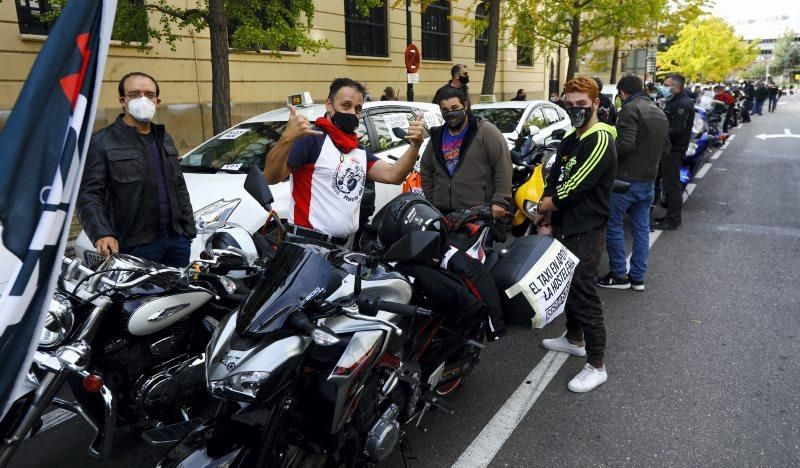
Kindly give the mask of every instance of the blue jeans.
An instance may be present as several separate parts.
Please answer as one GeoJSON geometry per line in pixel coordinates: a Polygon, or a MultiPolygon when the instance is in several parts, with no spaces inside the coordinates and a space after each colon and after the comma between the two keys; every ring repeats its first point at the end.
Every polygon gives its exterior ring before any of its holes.
{"type": "Polygon", "coordinates": [[[633,244],[630,266],[630,279],[643,282],[646,272],[649,253],[649,228],[650,208],[654,195],[654,182],[632,181],[628,193],[611,193],[610,214],[606,238],[606,245],[609,257],[610,269],[614,276],[622,278],[626,276],[626,253],[623,224],[625,213],[629,211],[631,220],[633,244]]]}
{"type": "Polygon", "coordinates": [[[756,114],[763,115],[763,110],[764,100],[755,100],[753,112],[751,113],[756,114]]]}
{"type": "Polygon", "coordinates": [[[191,241],[187,237],[178,234],[171,228],[161,229],[157,238],[153,241],[148,243],[131,246],[120,249],[121,253],[138,257],[158,262],[168,266],[181,268],[188,267],[191,250],[191,241]]]}

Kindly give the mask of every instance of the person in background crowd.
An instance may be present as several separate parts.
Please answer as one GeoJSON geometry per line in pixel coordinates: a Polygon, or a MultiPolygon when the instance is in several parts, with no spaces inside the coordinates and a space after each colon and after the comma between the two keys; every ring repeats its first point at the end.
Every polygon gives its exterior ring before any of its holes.
{"type": "Polygon", "coordinates": [[[458,210],[481,206],[490,205],[493,217],[501,220],[506,216],[511,200],[511,180],[512,168],[508,145],[502,134],[491,122],[474,115],[468,110],[466,99],[460,89],[446,89],[441,91],[439,104],[445,124],[430,130],[430,141],[421,158],[420,169],[424,194],[436,208],[446,214],[458,210]]]}
{"type": "Polygon", "coordinates": [[[646,92],[648,96],[651,100],[655,102],[661,97],[654,83],[648,81],[647,85],[646,92]]]}
{"type": "Polygon", "coordinates": [[[440,93],[448,89],[457,89],[464,95],[467,101],[467,108],[470,109],[471,105],[468,86],[469,80],[469,76],[467,66],[463,64],[455,64],[451,69],[451,80],[437,90],[432,101],[433,104],[439,104],[441,100],[440,93]]]}
{"type": "Polygon", "coordinates": [[[141,71],[125,74],[118,84],[119,103],[123,111],[112,124],[95,133],[91,139],[77,202],[77,213],[82,226],[100,254],[107,256],[120,252],[151,260],[173,267],[186,267],[189,263],[191,239],[195,237],[196,231],[191,202],[179,164],[177,148],[164,126],[151,122],[160,103],[160,88],[155,79],[141,71]]]}
{"type": "Polygon", "coordinates": [[[681,224],[682,199],[683,189],[680,179],[680,168],[683,157],[688,148],[694,120],[694,105],[684,89],[685,79],[681,74],[670,74],[663,81],[662,91],[666,98],[664,111],[669,121],[669,137],[672,151],[662,157],[660,162],[662,187],[667,196],[667,211],[666,216],[656,219],[652,229],[671,230],[679,228],[681,224]]]}
{"type": "Polygon", "coordinates": [[[617,118],[617,111],[615,106],[611,99],[606,95],[602,93],[603,84],[599,77],[592,77],[601,93],[599,94],[600,104],[597,111],[598,113],[598,119],[602,122],[611,125],[615,125],[617,118]]]}
{"type": "Polygon", "coordinates": [[[564,107],[564,103],[563,98],[562,100],[557,92],[551,92],[550,94],[549,101],[552,103],[557,105],[563,109],[564,107]]]}
{"type": "Polygon", "coordinates": [[[768,96],[768,91],[763,82],[758,82],[758,83],[754,91],[754,106],[752,114],[763,115],[763,106],[768,96]]]}
{"type": "Polygon", "coordinates": [[[615,128],[598,121],[597,110],[600,104],[599,89],[594,81],[587,77],[576,77],[565,84],[566,111],[575,130],[564,137],[555,156],[538,209],[540,213],[535,220],[541,234],[551,234],[580,259],[573,276],[565,307],[567,333],[562,337],[542,340],[542,345],[547,349],[587,357],[587,362],[583,368],[568,384],[568,390],[575,392],[589,392],[607,380],[607,372],[604,363],[606,333],[602,306],[595,287],[609,213],[609,202],[616,169],[615,128]]]}
{"type": "Polygon", "coordinates": [[[693,91],[687,93],[689,97],[693,100],[693,102],[697,103],[702,94],[701,86],[699,85],[695,85],[693,91]]]}
{"type": "Polygon", "coordinates": [[[397,99],[396,93],[394,89],[395,88],[389,87],[391,86],[385,88],[380,100],[383,101],[396,101],[397,99]]]}
{"type": "Polygon", "coordinates": [[[515,97],[510,100],[512,101],[526,101],[526,93],[524,89],[519,89],[517,92],[515,97]]]}
{"type": "Polygon", "coordinates": [[[623,102],[616,124],[618,135],[616,139],[617,161],[616,178],[631,183],[627,193],[611,193],[610,214],[607,228],[606,245],[609,258],[610,272],[596,281],[599,287],[643,291],[649,253],[649,226],[650,208],[654,195],[654,183],[657,175],[659,160],[669,155],[670,147],[668,133],[669,123],[663,111],[643,94],[643,85],[640,77],[629,75],[619,80],[617,87],[623,102]],[[631,231],[633,242],[629,273],[626,263],[626,253],[623,223],[626,213],[630,213],[631,231]]]}
{"type": "Polygon", "coordinates": [[[727,107],[727,109],[723,124],[723,132],[727,133],[729,129],[731,117],[736,100],[730,92],[726,90],[724,86],[720,85],[714,86],[714,99],[723,102],[727,107]]]}
{"type": "Polygon", "coordinates": [[[292,107],[286,128],[275,145],[267,155],[264,176],[268,184],[275,184],[290,178],[292,195],[290,201],[287,230],[295,235],[348,248],[352,245],[353,237],[359,226],[359,216],[361,201],[367,180],[397,185],[401,184],[415,165],[424,136],[423,117],[409,123],[406,139],[410,144],[403,155],[392,164],[379,159],[370,152],[360,146],[356,132],[366,93],[364,85],[350,78],[337,78],[331,83],[326,103],[326,114],[316,120],[314,127],[292,107]]]}
{"type": "Polygon", "coordinates": [[[745,81],[742,92],[744,101],[742,108],[743,109],[742,116],[742,122],[745,123],[751,122],[750,113],[753,109],[754,101],[754,93],[755,89],[751,81],[745,81]]]}
{"type": "Polygon", "coordinates": [[[774,83],[770,78],[767,88],[767,93],[769,102],[768,105],[768,112],[772,114],[775,110],[779,98],[779,94],[780,90],[774,83]]]}

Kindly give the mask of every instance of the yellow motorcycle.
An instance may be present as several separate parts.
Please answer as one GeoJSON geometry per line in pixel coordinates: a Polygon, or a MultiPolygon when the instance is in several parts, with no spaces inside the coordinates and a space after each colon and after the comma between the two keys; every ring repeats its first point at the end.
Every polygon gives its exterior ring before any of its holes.
{"type": "Polygon", "coordinates": [[[531,221],[537,216],[538,203],[542,196],[548,172],[554,160],[554,156],[564,135],[564,130],[555,130],[543,143],[539,144],[533,142],[532,138],[528,137],[526,142],[522,146],[520,151],[511,150],[511,155],[515,168],[527,168],[530,172],[530,176],[517,187],[512,187],[514,202],[516,209],[512,222],[512,235],[518,237],[535,233],[535,227],[531,221]]]}

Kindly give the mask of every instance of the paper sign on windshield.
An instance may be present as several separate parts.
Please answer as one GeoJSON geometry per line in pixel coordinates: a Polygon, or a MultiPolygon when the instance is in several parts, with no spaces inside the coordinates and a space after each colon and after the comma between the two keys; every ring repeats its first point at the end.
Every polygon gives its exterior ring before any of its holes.
{"type": "Polygon", "coordinates": [[[248,132],[251,129],[245,128],[241,128],[237,129],[233,129],[226,133],[218,137],[218,139],[235,139],[244,134],[248,132]]]}

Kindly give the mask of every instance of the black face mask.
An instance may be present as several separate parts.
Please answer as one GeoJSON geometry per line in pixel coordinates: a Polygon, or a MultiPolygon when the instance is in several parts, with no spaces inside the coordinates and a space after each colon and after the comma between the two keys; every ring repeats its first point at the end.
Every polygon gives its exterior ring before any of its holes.
{"type": "Polygon", "coordinates": [[[355,114],[339,112],[337,111],[331,116],[331,120],[333,124],[343,132],[347,134],[353,134],[358,127],[359,123],[359,118],[355,114]]]}
{"type": "Polygon", "coordinates": [[[592,106],[586,107],[580,107],[577,106],[566,109],[566,111],[570,119],[571,123],[575,128],[579,128],[586,124],[592,116],[593,110],[592,106]]]}
{"type": "Polygon", "coordinates": [[[528,97],[524,94],[520,95],[519,94],[519,98],[522,100],[526,100],[526,97],[528,97]]]}
{"type": "Polygon", "coordinates": [[[449,128],[454,129],[460,127],[463,123],[466,117],[466,110],[464,109],[457,110],[444,112],[443,111],[442,115],[449,128]]]}
{"type": "Polygon", "coordinates": [[[463,85],[467,85],[469,82],[469,77],[467,76],[459,76],[458,81],[463,85]]]}

